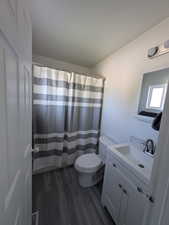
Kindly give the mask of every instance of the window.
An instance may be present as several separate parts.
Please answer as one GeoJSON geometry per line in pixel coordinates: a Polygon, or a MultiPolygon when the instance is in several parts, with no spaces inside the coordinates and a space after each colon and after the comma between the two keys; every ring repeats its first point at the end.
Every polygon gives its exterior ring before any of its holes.
{"type": "Polygon", "coordinates": [[[148,94],[147,98],[146,107],[148,109],[163,110],[166,94],[167,86],[167,84],[160,84],[162,85],[157,85],[149,86],[148,94]]]}
{"type": "Polygon", "coordinates": [[[161,70],[145,73],[143,76],[142,84],[141,89],[139,102],[138,109],[138,115],[146,117],[154,117],[163,110],[165,101],[166,95],[169,79],[169,68],[166,68],[161,70]]]}

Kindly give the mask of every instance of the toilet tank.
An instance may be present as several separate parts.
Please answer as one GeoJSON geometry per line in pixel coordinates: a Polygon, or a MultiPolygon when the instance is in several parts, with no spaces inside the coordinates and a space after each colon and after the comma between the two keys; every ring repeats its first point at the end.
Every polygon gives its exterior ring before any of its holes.
{"type": "Polygon", "coordinates": [[[112,145],[113,145],[117,144],[114,142],[109,138],[105,136],[101,136],[99,140],[99,155],[103,162],[105,163],[107,155],[107,152],[110,151],[112,145]]]}

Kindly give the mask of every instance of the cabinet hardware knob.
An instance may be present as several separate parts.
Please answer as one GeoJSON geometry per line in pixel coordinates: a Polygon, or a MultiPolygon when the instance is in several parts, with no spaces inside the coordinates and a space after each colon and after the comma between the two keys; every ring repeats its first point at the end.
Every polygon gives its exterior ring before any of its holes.
{"type": "Polygon", "coordinates": [[[149,198],[149,201],[152,203],[154,203],[154,199],[151,195],[149,198]]]}
{"type": "Polygon", "coordinates": [[[127,192],[124,188],[123,190],[123,193],[126,194],[127,194],[127,192]]]}
{"type": "Polygon", "coordinates": [[[137,186],[137,191],[141,193],[143,193],[143,192],[142,188],[138,187],[137,186]]]}
{"type": "Polygon", "coordinates": [[[112,164],[114,165],[112,166],[116,168],[117,167],[116,164],[112,164]]]}
{"type": "Polygon", "coordinates": [[[119,188],[122,188],[122,186],[123,185],[119,184],[119,188]]]}

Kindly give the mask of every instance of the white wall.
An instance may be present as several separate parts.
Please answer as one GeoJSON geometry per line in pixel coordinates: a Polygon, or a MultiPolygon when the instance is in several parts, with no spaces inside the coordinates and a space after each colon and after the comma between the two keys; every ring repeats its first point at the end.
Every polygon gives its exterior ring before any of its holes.
{"type": "Polygon", "coordinates": [[[105,92],[103,108],[102,127],[102,134],[112,137],[115,141],[119,142],[123,142],[128,141],[128,138],[133,135],[137,137],[143,138],[152,138],[156,139],[158,135],[158,132],[152,130],[151,124],[146,123],[138,120],[135,117],[138,105],[139,96],[140,92],[143,73],[167,67],[169,67],[169,54],[164,55],[157,58],[151,59],[147,59],[147,51],[148,49],[157,45],[168,39],[169,39],[169,17],[161,23],[150,30],[146,32],[133,41],[99,63],[92,70],[106,77],[105,88],[105,92]]]}
{"type": "Polygon", "coordinates": [[[33,62],[45,65],[46,66],[52,66],[50,67],[55,68],[61,70],[66,70],[72,72],[82,73],[86,74],[90,74],[91,70],[89,68],[80,66],[78,65],[73,64],[61,61],[56,60],[52,58],[44,57],[46,56],[33,55],[33,62]]]}

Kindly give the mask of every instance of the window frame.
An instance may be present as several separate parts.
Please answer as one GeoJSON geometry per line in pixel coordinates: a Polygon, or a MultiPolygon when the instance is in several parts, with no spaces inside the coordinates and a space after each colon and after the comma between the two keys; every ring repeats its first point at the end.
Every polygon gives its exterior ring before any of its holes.
{"type": "Polygon", "coordinates": [[[166,96],[167,88],[167,84],[161,84],[157,85],[150,85],[148,89],[148,91],[146,103],[146,109],[151,111],[152,110],[156,110],[161,111],[163,110],[166,96]],[[150,106],[152,96],[153,92],[153,88],[154,89],[157,88],[163,88],[163,94],[162,92],[160,107],[154,107],[150,106]]]}

